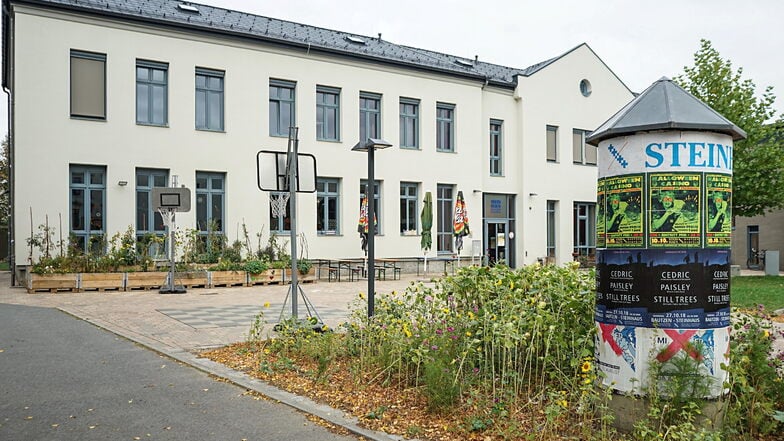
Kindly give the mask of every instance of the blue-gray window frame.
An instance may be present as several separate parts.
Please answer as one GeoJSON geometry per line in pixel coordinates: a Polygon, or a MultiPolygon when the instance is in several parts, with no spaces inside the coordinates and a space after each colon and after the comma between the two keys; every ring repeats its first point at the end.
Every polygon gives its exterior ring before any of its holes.
{"type": "Polygon", "coordinates": [[[71,164],[69,168],[69,228],[72,238],[76,243],[71,244],[84,251],[90,250],[99,254],[103,253],[103,242],[106,226],[106,185],[107,179],[106,174],[107,168],[103,166],[85,165],[77,165],[71,164]],[[82,191],[82,207],[80,216],[84,228],[78,229],[74,228],[74,202],[74,191],[82,191]],[[95,191],[100,191],[100,212],[96,217],[93,212],[93,199],[95,191]],[[101,183],[92,182],[93,173],[101,173],[101,183]],[[82,183],[75,183],[73,177],[77,174],[82,174],[82,183]],[[97,220],[100,224],[100,228],[93,228],[93,220],[97,220]]]}
{"type": "Polygon", "coordinates": [[[165,226],[159,212],[153,209],[152,193],[152,189],[156,187],[166,187],[169,179],[169,169],[136,168],[136,233],[137,237],[141,237],[147,234],[152,234],[161,236],[165,234],[165,226]],[[147,206],[146,213],[141,213],[139,203],[140,198],[145,198],[147,206]],[[147,219],[147,228],[140,228],[140,214],[146,215],[147,219]],[[163,179],[162,185],[156,185],[155,181],[155,177],[163,179]],[[140,184],[139,176],[144,176],[147,182],[140,184]],[[149,184],[152,179],[152,185],[149,184]]]}
{"type": "Polygon", "coordinates": [[[553,200],[547,200],[546,204],[546,226],[547,230],[546,253],[547,257],[556,258],[556,246],[557,242],[556,240],[557,230],[556,219],[557,201],[553,200]]]}
{"type": "Polygon", "coordinates": [[[325,178],[319,177],[316,184],[317,190],[317,205],[316,209],[317,223],[317,234],[322,235],[340,235],[340,178],[325,178]],[[330,219],[330,203],[334,203],[334,219],[330,219]],[[329,228],[330,222],[334,223],[334,228],[329,228]],[[329,188],[334,184],[334,190],[329,188]]]}
{"type": "Polygon", "coordinates": [[[574,202],[573,215],[573,220],[574,252],[580,255],[594,255],[596,247],[596,203],[588,202],[574,202]],[[583,206],[585,209],[585,213],[580,213],[583,206]]]}
{"type": "Polygon", "coordinates": [[[400,102],[400,147],[408,149],[420,149],[420,143],[419,136],[420,128],[419,129],[420,122],[420,100],[416,99],[400,97],[400,102]],[[411,143],[407,142],[409,137],[413,138],[411,143]]]}
{"type": "Polygon", "coordinates": [[[503,120],[491,119],[489,127],[490,149],[489,159],[490,175],[493,176],[503,176],[503,120]]]}
{"type": "Polygon", "coordinates": [[[224,131],[225,127],[224,121],[225,111],[225,71],[197,67],[195,71],[195,126],[197,130],[214,131],[224,131]],[[218,125],[212,125],[210,121],[214,121],[214,115],[211,115],[209,103],[210,98],[215,98],[219,99],[219,105],[218,125]],[[218,79],[220,87],[211,87],[209,79],[218,79]],[[204,96],[203,106],[200,110],[199,101],[200,94],[204,96]],[[204,77],[204,85],[199,87],[199,81],[200,77],[204,77]],[[200,125],[199,120],[200,113],[203,113],[203,118],[204,122],[200,125]]]}
{"type": "Polygon", "coordinates": [[[454,184],[437,184],[437,254],[449,254],[453,252],[453,224],[455,188],[454,184]]]}
{"type": "Polygon", "coordinates": [[[107,118],[107,85],[106,54],[72,49],[70,50],[69,71],[69,92],[69,113],[72,118],[87,119],[105,121],[107,118]],[[73,62],[75,58],[103,62],[103,106],[101,115],[90,115],[75,113],[73,107],[74,84],[73,69],[73,62]]]}
{"type": "Polygon", "coordinates": [[[340,141],[340,99],[341,89],[327,86],[317,86],[316,93],[316,107],[317,105],[316,126],[317,140],[324,141],[340,141]],[[334,112],[334,127],[330,127],[329,120],[326,116],[330,112],[334,112]],[[327,102],[326,97],[329,96],[334,97],[334,104],[327,102]],[[335,136],[330,136],[330,128],[331,128],[335,136]]]}
{"type": "Polygon", "coordinates": [[[453,104],[438,102],[436,105],[436,132],[437,136],[436,143],[436,150],[440,152],[455,152],[455,141],[454,137],[455,127],[455,114],[456,106],[453,104]]]}
{"type": "Polygon", "coordinates": [[[381,115],[382,95],[368,92],[360,92],[359,103],[359,115],[360,141],[365,141],[369,138],[375,138],[380,139],[382,134],[381,119],[381,115]],[[371,121],[375,123],[376,132],[371,134],[371,121]],[[370,103],[375,103],[375,108],[367,106],[370,103]]]}
{"type": "Polygon", "coordinates": [[[408,231],[414,231],[417,235],[419,231],[419,226],[418,222],[419,218],[418,202],[419,196],[419,183],[413,182],[400,182],[400,233],[404,234],[408,231]]]}
{"type": "Polygon", "coordinates": [[[225,219],[226,209],[226,173],[222,172],[218,172],[196,171],[196,211],[195,215],[196,219],[196,227],[200,235],[206,235],[209,230],[209,225],[215,220],[213,204],[213,200],[214,196],[219,195],[221,200],[219,228],[214,231],[214,233],[225,233],[226,217],[225,219]],[[206,219],[200,220],[199,217],[200,195],[205,197],[204,203],[206,204],[206,219]],[[222,184],[219,189],[213,188],[213,179],[219,178],[222,184]],[[206,179],[206,188],[199,188],[199,178],[206,179]]]}
{"type": "Polygon", "coordinates": [[[296,126],[296,82],[284,80],[270,79],[269,86],[269,135],[275,137],[289,137],[289,128],[296,126]],[[289,125],[284,127],[285,122],[284,115],[288,112],[289,125]],[[284,96],[280,93],[284,90],[289,91],[289,97],[284,96]],[[289,112],[282,111],[287,104],[289,112]]]}
{"type": "Polygon", "coordinates": [[[168,125],[168,63],[164,63],[137,59],[136,64],[136,123],[141,125],[164,126],[168,125]],[[162,120],[158,121],[154,121],[155,109],[155,101],[153,92],[158,89],[163,89],[162,110],[161,108],[162,120]],[[140,117],[140,104],[146,100],[147,111],[142,120],[140,117]],[[155,71],[161,71],[163,74],[163,79],[159,81],[155,80],[153,75],[155,71]],[[140,70],[145,70],[147,73],[147,79],[140,79],[140,70]],[[146,96],[142,96],[141,91],[145,90],[146,96]]]}

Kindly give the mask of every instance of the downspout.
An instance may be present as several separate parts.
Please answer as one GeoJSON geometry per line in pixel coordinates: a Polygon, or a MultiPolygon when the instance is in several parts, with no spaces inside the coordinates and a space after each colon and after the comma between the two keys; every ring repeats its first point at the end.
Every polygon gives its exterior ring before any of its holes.
{"type": "Polygon", "coordinates": [[[8,258],[9,268],[11,272],[11,286],[16,286],[15,249],[15,219],[14,215],[15,199],[14,158],[14,136],[13,123],[14,119],[12,115],[13,109],[13,95],[9,86],[13,79],[12,45],[13,45],[12,30],[13,26],[10,11],[10,2],[7,0],[3,0],[2,4],[3,40],[3,51],[2,55],[4,68],[2,85],[3,91],[7,96],[7,116],[8,138],[8,160],[7,171],[8,181],[9,203],[8,236],[9,254],[8,258]]]}

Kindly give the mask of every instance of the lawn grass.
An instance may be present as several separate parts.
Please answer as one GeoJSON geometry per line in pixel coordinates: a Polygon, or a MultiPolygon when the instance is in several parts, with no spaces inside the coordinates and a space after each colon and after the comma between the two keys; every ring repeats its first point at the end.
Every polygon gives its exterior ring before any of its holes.
{"type": "Polygon", "coordinates": [[[758,305],[764,305],[766,310],[771,311],[784,308],[784,277],[778,276],[739,276],[732,278],[731,285],[731,298],[732,306],[746,308],[754,308],[758,305]]]}

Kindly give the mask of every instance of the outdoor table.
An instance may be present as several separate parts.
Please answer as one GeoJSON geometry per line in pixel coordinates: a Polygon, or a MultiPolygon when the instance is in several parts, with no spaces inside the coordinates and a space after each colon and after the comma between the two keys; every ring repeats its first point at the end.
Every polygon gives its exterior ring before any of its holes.
{"type": "MultiPolygon", "coordinates": [[[[454,274],[454,264],[457,260],[457,257],[447,256],[440,256],[432,258],[427,258],[428,265],[437,262],[443,262],[443,274],[447,274],[447,266],[451,267],[451,273],[454,274]]],[[[422,257],[417,257],[417,275],[420,276],[420,264],[424,264],[426,258],[422,257]]]]}
{"type": "Polygon", "coordinates": [[[400,260],[394,259],[385,258],[383,259],[376,259],[376,263],[377,262],[381,263],[381,266],[384,270],[384,281],[385,279],[385,270],[389,269],[392,270],[393,276],[393,280],[399,280],[401,273],[401,267],[399,266],[400,260]]]}

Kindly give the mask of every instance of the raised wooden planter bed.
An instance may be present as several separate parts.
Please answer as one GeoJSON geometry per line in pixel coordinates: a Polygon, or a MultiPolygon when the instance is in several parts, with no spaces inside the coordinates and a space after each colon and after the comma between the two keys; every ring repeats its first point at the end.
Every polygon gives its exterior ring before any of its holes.
{"type": "Polygon", "coordinates": [[[78,274],[74,273],[56,274],[40,274],[30,273],[27,277],[27,289],[28,293],[41,292],[43,291],[50,292],[66,291],[77,292],[78,288],[78,274]]]}
{"type": "MultiPolygon", "coordinates": [[[[314,283],[317,281],[316,274],[316,267],[311,267],[308,272],[304,274],[301,272],[297,272],[298,279],[298,283],[314,283]]],[[[284,269],[284,283],[290,284],[292,279],[291,276],[291,269],[284,269]]]]}
{"type": "Polygon", "coordinates": [[[80,276],[79,291],[92,290],[100,291],[111,290],[125,291],[125,273],[82,273],[80,276]]]}
{"type": "Polygon", "coordinates": [[[166,284],[168,276],[168,272],[158,271],[152,272],[130,272],[126,273],[125,290],[140,290],[158,289],[166,284]]]}
{"type": "Polygon", "coordinates": [[[186,288],[204,288],[209,287],[209,276],[207,271],[191,271],[187,272],[175,272],[175,285],[181,285],[186,288]]]}
{"type": "Polygon", "coordinates": [[[244,286],[247,282],[247,275],[245,271],[210,271],[210,287],[223,287],[244,286]]]}
{"type": "Polygon", "coordinates": [[[282,284],[284,280],[283,275],[283,269],[269,269],[265,271],[257,274],[247,273],[247,282],[248,286],[259,285],[278,284],[282,284]]]}

